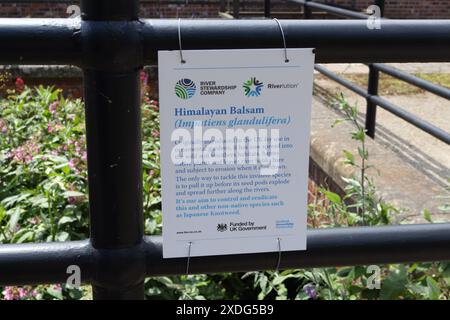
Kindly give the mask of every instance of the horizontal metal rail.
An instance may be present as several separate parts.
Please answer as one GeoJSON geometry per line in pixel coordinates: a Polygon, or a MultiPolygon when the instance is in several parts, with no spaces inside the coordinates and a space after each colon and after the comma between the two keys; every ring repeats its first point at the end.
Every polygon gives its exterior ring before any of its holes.
{"type": "MultiPolygon", "coordinates": [[[[67,279],[67,267],[74,265],[80,266],[82,281],[93,284],[93,299],[144,299],[144,277],[166,274],[182,274],[186,272],[186,259],[162,259],[161,237],[144,237],[144,222],[142,204],[142,164],[139,72],[144,65],[157,64],[157,50],[178,50],[178,20],[139,20],[139,0],[81,0],[81,19],[0,19],[0,64],[66,64],[83,68],[86,115],[90,219],[90,239],[80,242],[0,245],[0,285],[18,285],[63,282],[67,279]],[[111,166],[111,159],[120,159],[120,165],[111,166]]],[[[283,20],[282,25],[288,46],[295,48],[316,48],[317,63],[350,62],[434,62],[447,61],[450,50],[450,20],[386,20],[381,30],[369,30],[363,20],[308,21],[283,20]]],[[[450,224],[308,230],[308,251],[283,252],[280,267],[286,268],[450,260],[450,224]]],[[[267,20],[182,20],[181,29],[184,49],[283,48],[283,43],[277,22],[267,20]]],[[[278,252],[270,253],[192,258],[189,271],[195,273],[272,269],[276,266],[278,252]]]]}
{"type": "Polygon", "coordinates": [[[337,16],[350,18],[357,19],[367,19],[368,15],[350,10],[330,5],[311,1],[301,0],[287,0],[290,2],[305,6],[307,8],[313,9],[322,10],[335,15],[337,16]]]}
{"type": "Polygon", "coordinates": [[[434,137],[450,145],[450,134],[443,130],[422,119],[411,113],[399,107],[383,98],[379,96],[371,96],[367,99],[369,99],[374,103],[380,107],[402,119],[414,126],[428,133],[434,137]]]}
{"type": "Polygon", "coordinates": [[[370,96],[367,91],[367,90],[359,86],[344,78],[343,78],[324,67],[316,64],[315,69],[327,77],[337,82],[362,97],[367,98],[370,96]]]}
{"type": "MultiPolygon", "coordinates": [[[[396,106],[385,99],[378,96],[378,72],[380,71],[401,80],[433,93],[446,99],[450,99],[450,89],[445,88],[391,67],[381,63],[373,64],[369,64],[369,89],[368,91],[335,74],[318,65],[316,69],[331,79],[339,83],[367,100],[366,129],[369,136],[375,138],[376,112],[376,105],[381,107],[444,142],[450,145],[450,134],[442,130],[406,111],[396,106]]],[[[297,0],[288,0],[291,2],[297,3],[305,6],[305,11],[307,7],[315,8],[319,8],[333,14],[349,18],[366,19],[370,16],[365,14],[359,13],[353,11],[311,1],[297,0]]],[[[383,26],[387,21],[383,17],[383,26]]],[[[384,2],[380,2],[384,6],[384,2]]]]}
{"type": "MultiPolygon", "coordinates": [[[[307,235],[308,251],[290,251],[282,253],[280,269],[379,264],[436,261],[450,260],[450,223],[442,224],[411,225],[322,229],[309,229],[307,235]]],[[[60,243],[37,243],[4,245],[0,246],[0,286],[66,282],[67,277],[66,270],[69,265],[78,265],[81,270],[82,282],[91,283],[95,277],[93,273],[96,265],[109,262],[113,267],[120,260],[129,259],[130,255],[124,250],[111,250],[115,254],[93,248],[88,240],[83,241],[60,243]],[[104,261],[105,254],[110,258],[104,261]]],[[[190,259],[189,273],[208,273],[265,270],[275,269],[278,258],[278,252],[267,253],[196,257],[190,259]]],[[[152,276],[185,274],[187,258],[162,259],[162,237],[145,237],[142,245],[135,249],[135,255],[141,257],[136,260],[136,269],[145,268],[145,276],[152,276]]]]}
{"type": "MultiPolygon", "coordinates": [[[[260,11],[240,11],[240,17],[245,16],[260,17],[264,17],[265,13],[266,12],[260,11]]],[[[288,16],[292,18],[292,16],[296,14],[298,15],[301,13],[298,13],[290,11],[272,11],[271,14],[272,15],[279,17],[282,16],[288,16]]]]}
{"type": "Polygon", "coordinates": [[[436,138],[450,145],[450,134],[443,130],[437,127],[407,111],[397,106],[383,98],[376,95],[370,95],[365,89],[339,76],[322,66],[316,64],[315,69],[329,78],[333,80],[359,95],[367,99],[378,106],[395,115],[436,138]]]}
{"type": "Polygon", "coordinates": [[[380,71],[393,77],[406,82],[417,87],[446,99],[450,99],[450,89],[430,82],[413,75],[407,73],[387,65],[375,63],[371,65],[379,71],[380,71]]]}
{"type": "MultiPolygon", "coordinates": [[[[429,62],[447,61],[450,50],[450,20],[441,20],[426,21],[420,20],[389,20],[384,23],[382,29],[374,31],[367,28],[365,21],[357,20],[337,20],[315,21],[281,20],[286,37],[287,47],[307,47],[316,48],[316,59],[318,63],[331,62],[429,62]]],[[[192,20],[182,22],[183,49],[222,49],[239,47],[244,48],[282,48],[282,40],[276,23],[268,20],[192,20]]],[[[176,20],[145,20],[143,32],[146,58],[149,63],[156,61],[155,50],[178,49],[178,24],[176,20]]]]}
{"type": "MultiPolygon", "coordinates": [[[[307,230],[307,251],[293,251],[283,252],[280,263],[280,268],[285,269],[380,264],[435,261],[445,261],[450,259],[450,223],[444,224],[408,225],[395,226],[313,229],[307,230]]],[[[278,257],[278,251],[273,253],[251,254],[221,256],[195,257],[190,259],[189,273],[197,273],[234,272],[242,271],[271,270],[276,268],[278,257]]],[[[151,237],[146,239],[147,261],[147,275],[151,276],[156,275],[181,274],[185,273],[186,259],[162,259],[162,242],[160,237],[151,237]]]]}
{"type": "MultiPolygon", "coordinates": [[[[139,39],[143,39],[143,55],[138,56],[142,65],[156,63],[158,50],[178,50],[178,21],[173,19],[103,22],[99,21],[89,22],[72,19],[0,19],[0,64],[69,64],[91,68],[94,62],[99,64],[96,68],[104,67],[100,58],[100,54],[118,55],[115,50],[126,50],[122,47],[113,47],[116,41],[109,41],[113,35],[110,30],[117,29],[130,30],[132,40],[138,45],[139,39]],[[98,49],[99,55],[95,61],[88,60],[83,54],[90,49],[98,49]],[[94,30],[98,36],[95,42],[84,41],[94,30]]],[[[363,20],[337,20],[313,21],[281,20],[288,47],[316,48],[316,62],[321,63],[351,62],[356,63],[385,62],[443,62],[448,61],[450,49],[450,20],[386,20],[381,30],[369,30],[363,20]]],[[[282,48],[282,41],[277,24],[267,19],[257,20],[182,20],[181,26],[184,49],[269,48],[282,48]]],[[[116,58],[117,63],[124,63],[116,58]]]]}
{"type": "Polygon", "coordinates": [[[39,19],[7,18],[0,18],[0,64],[26,64],[81,65],[82,61],[81,55],[80,36],[80,30],[81,26],[79,20],[73,19],[39,19]]]}
{"type": "Polygon", "coordinates": [[[94,268],[95,251],[88,240],[83,241],[40,243],[10,244],[4,244],[0,245],[0,286],[11,285],[32,285],[58,283],[65,283],[68,277],[67,268],[72,265],[80,266],[82,279],[84,283],[90,282],[94,268]]]}

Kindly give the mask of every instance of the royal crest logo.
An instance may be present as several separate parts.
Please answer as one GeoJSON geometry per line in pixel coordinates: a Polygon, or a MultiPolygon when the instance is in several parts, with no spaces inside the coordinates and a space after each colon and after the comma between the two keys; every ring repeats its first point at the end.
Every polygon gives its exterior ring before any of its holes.
{"type": "Polygon", "coordinates": [[[186,100],[192,98],[195,94],[196,90],[196,86],[194,82],[192,80],[188,79],[181,79],[176,83],[175,88],[175,94],[181,99],[186,100]]]}
{"type": "Polygon", "coordinates": [[[225,232],[228,229],[227,224],[223,223],[219,223],[217,226],[217,231],[221,232],[225,232]]]}
{"type": "Polygon", "coordinates": [[[261,95],[261,92],[264,85],[263,83],[256,79],[256,77],[252,77],[252,78],[244,82],[243,86],[245,95],[248,97],[256,97],[261,95]]]}

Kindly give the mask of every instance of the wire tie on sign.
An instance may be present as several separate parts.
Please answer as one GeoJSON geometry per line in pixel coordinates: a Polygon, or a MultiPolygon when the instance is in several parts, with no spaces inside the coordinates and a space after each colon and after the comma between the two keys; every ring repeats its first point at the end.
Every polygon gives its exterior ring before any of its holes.
{"type": "Polygon", "coordinates": [[[178,34],[179,50],[181,62],[182,64],[186,63],[186,62],[183,57],[182,45],[181,34],[181,18],[179,18],[178,21],[178,34]]]}
{"type": "Polygon", "coordinates": [[[278,258],[276,267],[275,272],[278,273],[281,263],[281,253],[282,255],[281,246],[281,238],[278,237],[277,239],[278,243],[278,258]]]}
{"type": "Polygon", "coordinates": [[[288,63],[289,61],[287,51],[286,41],[284,31],[280,22],[277,18],[273,18],[277,23],[279,27],[281,34],[283,42],[284,50],[285,59],[285,63],[288,63]]]}
{"type": "Polygon", "coordinates": [[[189,275],[190,260],[191,256],[191,251],[192,243],[190,240],[188,250],[187,262],[186,269],[186,275],[189,275]]]}

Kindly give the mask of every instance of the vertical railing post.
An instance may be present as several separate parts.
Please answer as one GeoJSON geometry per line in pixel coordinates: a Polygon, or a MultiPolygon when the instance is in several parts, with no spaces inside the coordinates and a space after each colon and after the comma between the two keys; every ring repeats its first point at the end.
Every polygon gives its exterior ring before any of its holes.
{"type": "Polygon", "coordinates": [[[369,97],[367,99],[367,103],[366,118],[365,127],[367,135],[372,138],[375,138],[376,116],[377,107],[375,103],[374,104],[370,98],[370,96],[374,96],[378,95],[379,72],[371,63],[369,66],[368,93],[369,97]]]}
{"type": "Polygon", "coordinates": [[[239,19],[240,17],[240,1],[238,0],[233,0],[233,15],[234,19],[239,19]]]}
{"type": "Polygon", "coordinates": [[[312,11],[310,7],[308,6],[307,2],[311,0],[306,0],[304,6],[304,19],[311,19],[312,15],[312,11]]]}
{"type": "Polygon", "coordinates": [[[384,15],[385,7],[385,0],[375,0],[375,5],[377,5],[380,9],[381,17],[385,16],[384,15]]]}
{"type": "Polygon", "coordinates": [[[226,12],[226,0],[220,0],[219,7],[219,12],[226,12]]]}
{"type": "Polygon", "coordinates": [[[91,242],[96,254],[96,270],[93,282],[93,299],[144,299],[145,260],[140,249],[143,241],[142,168],[140,99],[140,83],[139,74],[143,59],[140,38],[136,26],[138,22],[139,0],[81,0],[82,11],[81,38],[84,57],[83,61],[86,119],[91,242]]]}
{"type": "MultiPolygon", "coordinates": [[[[370,100],[370,96],[374,96],[378,95],[379,75],[379,71],[371,64],[369,64],[368,89],[369,97],[365,100],[367,100],[366,117],[365,127],[367,135],[373,139],[375,138],[376,124],[376,117],[377,105],[370,100]]],[[[381,16],[382,17],[384,13],[384,0],[375,0],[375,5],[379,6],[380,10],[381,16]]]]}
{"type": "Polygon", "coordinates": [[[265,0],[264,3],[264,17],[266,18],[270,18],[271,16],[271,1],[269,0],[265,0]]]}

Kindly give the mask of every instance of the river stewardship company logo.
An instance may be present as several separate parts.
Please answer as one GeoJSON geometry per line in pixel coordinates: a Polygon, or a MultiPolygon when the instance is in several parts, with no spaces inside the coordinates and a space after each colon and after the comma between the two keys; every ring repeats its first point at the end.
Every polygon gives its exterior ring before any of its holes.
{"type": "Polygon", "coordinates": [[[196,90],[196,86],[194,82],[192,80],[188,79],[185,78],[178,81],[175,86],[175,94],[181,99],[186,100],[192,98],[195,94],[196,90]]]}
{"type": "Polygon", "coordinates": [[[264,85],[263,83],[256,79],[256,77],[253,77],[246,81],[245,81],[243,85],[245,96],[250,97],[256,97],[261,95],[261,92],[264,85]]]}

